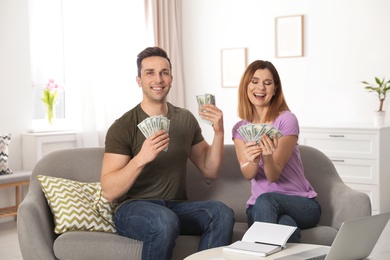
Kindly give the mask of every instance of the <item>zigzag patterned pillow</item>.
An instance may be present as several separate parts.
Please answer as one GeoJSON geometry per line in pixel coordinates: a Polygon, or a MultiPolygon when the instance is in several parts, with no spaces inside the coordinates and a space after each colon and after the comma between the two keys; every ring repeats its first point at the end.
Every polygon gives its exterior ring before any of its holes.
{"type": "Polygon", "coordinates": [[[80,182],[72,180],[48,176],[38,175],[37,178],[41,185],[43,191],[54,216],[55,228],[54,230],[56,234],[61,234],[67,231],[95,231],[116,233],[115,226],[112,217],[112,207],[110,203],[101,196],[101,188],[99,182],[90,183],[80,182]],[[103,212],[105,214],[100,214],[99,212],[103,212]]]}
{"type": "Polygon", "coordinates": [[[114,209],[116,204],[112,203],[110,203],[107,199],[102,196],[102,190],[99,184],[99,189],[95,194],[95,200],[93,206],[93,210],[99,214],[103,218],[114,226],[115,226],[113,219],[113,215],[114,209]]]}
{"type": "Polygon", "coordinates": [[[10,174],[13,172],[9,169],[8,164],[8,146],[10,142],[11,138],[11,134],[0,134],[0,175],[9,174],[10,174]]]}

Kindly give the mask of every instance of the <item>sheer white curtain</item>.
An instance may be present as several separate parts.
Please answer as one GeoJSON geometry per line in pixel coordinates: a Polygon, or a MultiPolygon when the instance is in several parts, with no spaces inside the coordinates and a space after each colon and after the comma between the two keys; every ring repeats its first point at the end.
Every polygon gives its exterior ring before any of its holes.
{"type": "Polygon", "coordinates": [[[145,0],[146,12],[146,22],[148,31],[148,35],[153,41],[155,46],[158,46],[166,50],[171,59],[174,81],[173,79],[172,88],[168,97],[169,101],[176,106],[185,107],[185,92],[182,56],[181,29],[181,0],[145,0]]]}
{"type": "Polygon", "coordinates": [[[42,116],[44,111],[40,97],[44,84],[49,78],[53,78],[64,87],[65,94],[64,101],[66,111],[62,111],[66,121],[65,125],[61,124],[62,129],[75,129],[79,135],[79,141],[82,146],[100,146],[104,145],[105,132],[115,119],[140,102],[142,98],[142,93],[135,80],[137,74],[136,63],[136,57],[139,52],[148,45],[146,38],[144,0],[139,0],[29,0],[30,18],[31,61],[34,97],[36,119],[42,116]]]}
{"type": "Polygon", "coordinates": [[[33,73],[39,79],[44,79],[50,74],[62,80],[65,85],[66,118],[69,127],[77,131],[80,145],[85,147],[94,146],[103,146],[106,131],[115,119],[139,103],[142,98],[142,91],[136,83],[135,79],[137,75],[136,62],[136,55],[147,46],[159,46],[165,49],[169,54],[172,62],[174,79],[173,86],[168,100],[177,106],[184,106],[184,91],[180,34],[181,30],[180,5],[179,0],[76,0],[30,0],[30,9],[34,11],[32,23],[37,30],[32,32],[32,47],[41,46],[32,51],[33,73]],[[55,65],[51,60],[55,60],[59,65],[55,65]]]}
{"type": "Polygon", "coordinates": [[[67,0],[63,2],[64,36],[65,78],[69,112],[68,116],[73,119],[73,124],[79,134],[79,141],[82,146],[103,146],[106,131],[113,121],[140,102],[142,98],[142,93],[135,80],[137,74],[136,63],[136,55],[147,45],[144,24],[144,4],[142,0],[67,0]]]}
{"type": "Polygon", "coordinates": [[[80,143],[84,146],[102,146],[107,128],[111,125],[114,120],[141,101],[142,93],[135,82],[136,72],[136,55],[147,46],[159,46],[165,49],[169,54],[172,62],[174,79],[173,87],[168,98],[173,104],[184,107],[184,84],[182,66],[181,29],[181,8],[179,0],[131,0],[110,0],[91,1],[81,0],[66,0],[64,4],[64,13],[65,57],[70,60],[65,60],[66,81],[68,85],[72,86],[72,103],[74,99],[79,106],[75,106],[72,112],[78,120],[77,124],[80,134],[80,143]],[[147,34],[148,30],[151,34],[147,34]]]}

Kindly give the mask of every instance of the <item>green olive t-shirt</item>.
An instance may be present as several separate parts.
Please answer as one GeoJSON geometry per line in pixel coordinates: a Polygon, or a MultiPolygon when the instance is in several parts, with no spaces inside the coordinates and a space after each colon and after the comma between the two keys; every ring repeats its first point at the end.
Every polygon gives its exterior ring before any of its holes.
{"type": "MultiPolygon", "coordinates": [[[[177,200],[186,200],[186,167],[191,147],[196,144],[204,140],[199,123],[191,112],[185,109],[174,106],[168,102],[168,112],[167,117],[170,121],[169,134],[170,140],[168,150],[160,152],[154,161],[147,164],[144,168],[134,184],[127,193],[115,202],[119,203],[129,199],[154,199],[177,200]]],[[[105,152],[119,154],[128,155],[132,158],[139,153],[145,138],[137,126],[141,122],[148,117],[139,104],[118,119],[110,126],[107,133],[105,143],[105,152]]]]}

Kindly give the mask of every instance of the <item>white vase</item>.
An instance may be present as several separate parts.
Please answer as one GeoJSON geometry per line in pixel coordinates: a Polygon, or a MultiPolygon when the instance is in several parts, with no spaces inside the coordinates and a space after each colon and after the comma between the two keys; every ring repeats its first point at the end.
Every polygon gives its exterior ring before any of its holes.
{"type": "Polygon", "coordinates": [[[377,126],[383,126],[385,123],[385,118],[386,114],[385,111],[375,111],[374,114],[374,125],[377,126]]]}

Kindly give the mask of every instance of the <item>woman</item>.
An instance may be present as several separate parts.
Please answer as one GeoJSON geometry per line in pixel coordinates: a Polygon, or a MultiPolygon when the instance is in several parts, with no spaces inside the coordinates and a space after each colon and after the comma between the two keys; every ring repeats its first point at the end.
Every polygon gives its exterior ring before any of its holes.
{"type": "Polygon", "coordinates": [[[251,196],[247,202],[247,208],[248,226],[252,225],[254,221],[283,224],[298,227],[291,237],[288,242],[300,242],[300,230],[314,227],[318,224],[322,210],[316,199],[317,194],[304,175],[303,167],[298,148],[299,123],[296,117],[289,109],[283,94],[281,82],[278,72],[271,62],[258,60],[250,64],[245,71],[241,79],[238,91],[238,115],[242,120],[236,123],[232,132],[238,160],[241,166],[241,172],[245,178],[251,180],[251,196]],[[243,137],[238,133],[238,128],[249,123],[256,124],[267,124],[279,129],[283,136],[278,139],[276,135],[270,137],[264,134],[258,142],[252,141],[245,142],[243,137]]]}

